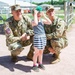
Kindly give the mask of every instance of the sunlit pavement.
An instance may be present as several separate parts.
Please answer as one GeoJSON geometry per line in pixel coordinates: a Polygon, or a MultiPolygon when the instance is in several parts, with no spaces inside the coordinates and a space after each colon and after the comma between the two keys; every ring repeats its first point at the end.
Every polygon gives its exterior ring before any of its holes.
{"type": "Polygon", "coordinates": [[[29,50],[29,48],[30,46],[25,47],[24,51],[22,52],[21,53],[18,57],[19,61],[15,63],[11,62],[10,52],[9,52],[7,47],[6,46],[5,39],[5,35],[0,34],[0,75],[75,75],[75,23],[73,26],[72,24],[72,27],[71,31],[69,31],[67,36],[69,41],[69,45],[65,48],[62,50],[61,51],[60,57],[61,61],[58,63],[54,64],[50,64],[51,58],[52,57],[48,54],[44,55],[43,63],[46,69],[45,70],[41,70],[40,68],[39,72],[34,72],[32,69],[33,62],[26,59],[26,56],[29,50]]]}

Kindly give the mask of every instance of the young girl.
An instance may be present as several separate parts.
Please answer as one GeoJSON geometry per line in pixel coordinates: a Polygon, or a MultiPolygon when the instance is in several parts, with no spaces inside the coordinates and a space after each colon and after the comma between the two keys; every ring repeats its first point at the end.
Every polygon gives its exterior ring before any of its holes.
{"type": "Polygon", "coordinates": [[[43,51],[46,45],[46,37],[44,29],[44,24],[49,24],[50,26],[51,22],[45,15],[42,11],[42,7],[38,6],[37,6],[35,10],[34,8],[34,13],[33,14],[34,20],[32,22],[33,29],[34,31],[34,35],[33,42],[34,50],[33,63],[33,69],[32,67],[33,70],[38,72],[40,67],[42,69],[44,70],[45,68],[42,63],[43,53],[43,51]],[[43,16],[45,20],[42,20],[42,18],[43,16]],[[38,61],[38,67],[37,64],[37,59],[38,61]]]}

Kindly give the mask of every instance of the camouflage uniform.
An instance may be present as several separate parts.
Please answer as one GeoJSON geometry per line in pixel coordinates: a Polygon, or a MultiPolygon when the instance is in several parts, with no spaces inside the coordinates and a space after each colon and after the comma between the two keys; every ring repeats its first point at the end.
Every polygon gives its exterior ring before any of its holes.
{"type": "MultiPolygon", "coordinates": [[[[67,26],[63,20],[58,18],[55,18],[55,19],[51,25],[44,25],[47,38],[47,41],[50,42],[51,46],[53,49],[54,50],[55,50],[59,57],[60,51],[60,50],[67,46],[68,44],[68,42],[66,36],[66,32],[67,26]]],[[[28,59],[32,59],[33,53],[34,49],[33,51],[33,46],[31,46],[31,48],[29,52],[27,57],[28,59]]],[[[47,45],[44,51],[44,54],[49,53],[48,49],[49,47],[49,43],[47,43],[47,45]]]]}
{"type": "Polygon", "coordinates": [[[31,21],[29,17],[25,15],[22,15],[22,19],[19,21],[14,20],[13,16],[7,19],[4,26],[4,29],[6,37],[6,45],[7,45],[9,50],[11,51],[11,55],[16,56],[19,54],[20,54],[20,53],[24,48],[23,47],[31,44],[31,40],[22,41],[20,40],[20,36],[24,33],[26,33],[31,36],[30,40],[32,38],[33,32],[31,24],[31,21]]]}

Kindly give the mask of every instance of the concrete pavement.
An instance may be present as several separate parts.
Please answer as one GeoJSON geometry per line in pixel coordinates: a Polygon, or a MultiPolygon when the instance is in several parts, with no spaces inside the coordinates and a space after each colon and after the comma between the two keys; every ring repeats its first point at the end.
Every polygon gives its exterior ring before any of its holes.
{"type": "Polygon", "coordinates": [[[18,57],[19,61],[16,63],[12,63],[11,61],[10,52],[9,52],[7,47],[6,46],[5,39],[5,35],[1,34],[0,35],[0,75],[75,75],[75,24],[71,26],[73,27],[72,28],[70,32],[68,32],[68,33],[67,37],[68,35],[69,45],[61,51],[60,57],[61,61],[58,63],[54,64],[50,64],[51,58],[52,57],[48,54],[44,55],[43,62],[46,68],[46,70],[41,70],[41,68],[39,72],[35,72],[32,70],[31,69],[31,68],[33,64],[33,62],[26,59],[26,56],[29,50],[29,48],[30,46],[25,47],[24,51],[22,52],[21,53],[18,57]]]}

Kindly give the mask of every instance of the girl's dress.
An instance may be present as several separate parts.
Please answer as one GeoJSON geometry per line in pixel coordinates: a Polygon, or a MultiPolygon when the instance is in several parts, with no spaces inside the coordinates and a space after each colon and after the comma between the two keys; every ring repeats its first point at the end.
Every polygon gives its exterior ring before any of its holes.
{"type": "Polygon", "coordinates": [[[46,37],[44,27],[44,25],[42,21],[38,22],[38,25],[33,27],[34,33],[33,43],[34,47],[37,47],[39,49],[44,49],[44,48],[46,45],[46,37]]]}

